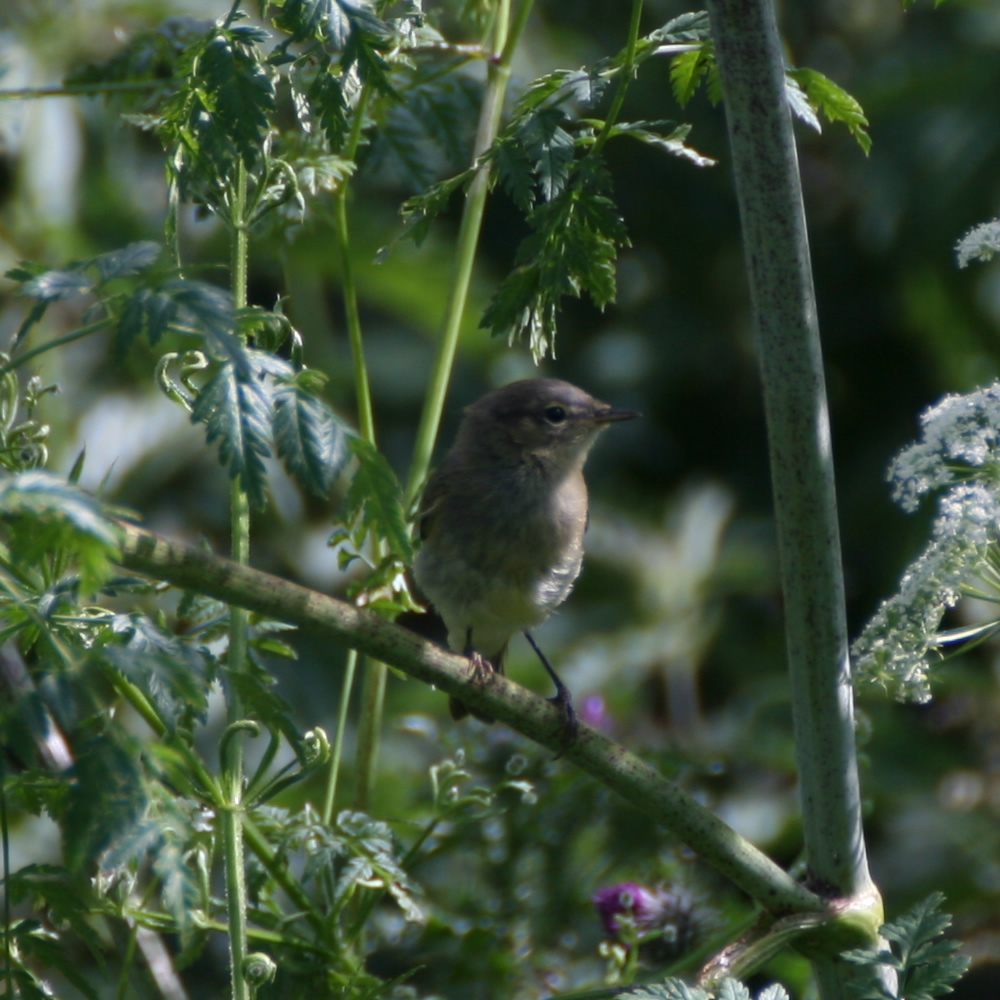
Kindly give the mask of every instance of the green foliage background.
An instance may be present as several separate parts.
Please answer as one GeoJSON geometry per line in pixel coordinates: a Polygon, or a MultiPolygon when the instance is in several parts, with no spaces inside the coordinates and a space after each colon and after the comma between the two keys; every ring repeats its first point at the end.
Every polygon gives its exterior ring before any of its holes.
{"type": "MultiPolygon", "coordinates": [[[[609,185],[628,234],[617,267],[617,302],[600,311],[588,298],[563,302],[555,356],[540,367],[645,416],[602,439],[588,467],[595,508],[587,569],[568,607],[538,636],[578,696],[603,695],[616,733],[648,753],[782,863],[792,864],[799,843],[763,424],[722,110],[698,93],[681,109],[672,96],[670,61],[651,56],[626,97],[625,120],[691,122],[691,145],[719,164],[702,170],[645,142],[608,142],[609,185]]],[[[993,380],[1000,355],[1000,272],[996,264],[957,270],[952,247],[968,228],[997,214],[1000,200],[1000,7],[988,2],[902,8],[891,0],[786,6],[781,17],[791,65],[819,70],[859,99],[870,122],[871,152],[866,158],[843,127],[799,128],[801,161],[829,383],[851,628],[856,634],[922,543],[922,524],[892,506],[883,474],[893,454],[915,437],[917,412],[940,396],[993,380]]],[[[419,933],[386,909],[371,969],[388,980],[422,966],[409,983],[422,994],[523,996],[601,978],[600,928],[588,898],[603,884],[678,880],[704,899],[709,931],[745,912],[713,879],[609,794],[498,728],[450,724],[440,695],[393,677],[374,814],[406,841],[432,808],[428,768],[463,749],[477,780],[502,787],[494,803],[456,818],[414,876],[427,888],[431,918],[419,933]],[[532,781],[530,797],[512,781],[532,781]]],[[[873,871],[893,914],[941,887],[975,967],[955,995],[993,997],[998,982],[1000,747],[995,653],[988,647],[941,667],[933,704],[919,708],[863,699],[864,786],[873,871]]],[[[433,182],[466,168],[479,91],[473,77],[388,113],[390,129],[367,149],[350,200],[353,273],[359,289],[380,446],[400,475],[407,469],[451,274],[459,199],[447,200],[420,247],[401,239],[400,205],[433,182]]],[[[0,103],[0,266],[26,259],[56,266],[161,236],[167,206],[162,149],[153,135],[122,124],[117,103],[57,99],[0,103]]],[[[150,347],[115,353],[111,339],[89,338],[43,356],[32,369],[62,390],[39,403],[55,471],[67,472],[86,445],[82,483],[139,512],[153,529],[228,546],[228,480],[202,433],[156,391],[150,347]]],[[[251,241],[250,303],[270,309],[277,300],[303,338],[305,363],[329,376],[323,395],[335,414],[352,425],[356,406],[328,199],[319,195],[299,225],[272,224],[251,241]]],[[[0,12],[2,87],[39,86],[111,57],[127,39],[171,17],[220,18],[216,4],[81,3],[7,3],[0,12]]],[[[527,345],[492,339],[477,324],[502,312],[501,283],[517,263],[527,192],[515,184],[498,188],[490,202],[443,435],[451,437],[462,405],[501,381],[536,373],[527,345]]],[[[277,478],[274,505],[255,519],[254,564],[332,592],[345,593],[359,564],[342,569],[326,545],[346,483],[322,501],[277,478]]],[[[618,4],[539,2],[515,75],[522,83],[557,66],[574,68],[620,50],[627,26],[618,4]]],[[[275,659],[272,671],[300,729],[333,728],[344,653],[282,634],[298,651],[297,661],[275,659]]],[[[202,278],[224,284],[228,249],[220,226],[185,210],[178,238],[202,278]]],[[[13,865],[60,860],[53,827],[22,812],[13,829],[13,865]]],[[[57,294],[32,338],[56,338],[84,321],[73,300],[57,294]]],[[[0,344],[24,324],[32,303],[0,284],[0,344]]],[[[195,969],[205,997],[225,987],[223,952],[209,947],[195,969]]],[[[299,168],[298,184],[323,191],[345,176],[332,160],[299,168]]],[[[240,90],[229,93],[248,132],[234,137],[239,155],[252,160],[259,123],[240,111],[240,90]]],[[[544,680],[525,649],[513,650],[512,674],[541,690],[544,680]]],[[[82,926],[83,966],[98,969],[106,941],[82,926]]],[[[559,189],[569,177],[549,134],[545,183],[559,189]]],[[[647,5],[644,32],[687,8],[662,1],[647,5]]],[[[128,744],[102,748],[121,763],[122,782],[137,781],[128,744]]],[[[333,93],[320,126],[331,136],[344,128],[333,93]]],[[[68,853],[93,851],[85,823],[68,853]]],[[[281,805],[294,808],[316,791],[300,786],[281,805]]],[[[197,701],[204,690],[170,690],[165,696],[197,701]]],[[[21,893],[45,892],[44,869],[21,893]]],[[[788,959],[786,982],[805,974],[788,959]]],[[[178,829],[198,817],[172,816],[178,829]]]]}

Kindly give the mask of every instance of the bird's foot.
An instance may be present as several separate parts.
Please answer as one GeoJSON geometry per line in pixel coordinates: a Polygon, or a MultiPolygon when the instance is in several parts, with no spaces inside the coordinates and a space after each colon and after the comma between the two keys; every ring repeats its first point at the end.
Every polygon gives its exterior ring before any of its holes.
{"type": "MultiPolygon", "coordinates": [[[[492,663],[484,657],[477,650],[467,647],[463,654],[470,660],[473,669],[468,682],[471,686],[480,687],[485,685],[496,671],[492,663]]],[[[495,721],[492,717],[468,707],[460,700],[453,696],[449,700],[450,711],[453,719],[457,721],[470,714],[483,723],[490,724],[495,721]]]]}
{"type": "Polygon", "coordinates": [[[579,734],[580,724],[572,702],[569,690],[560,683],[557,688],[557,695],[547,700],[561,711],[564,725],[560,740],[560,749],[555,759],[559,758],[576,740],[579,734]]]}
{"type": "Polygon", "coordinates": [[[493,664],[488,660],[477,650],[471,650],[465,654],[472,663],[473,671],[469,681],[472,685],[481,686],[486,684],[495,672],[493,664]]]}

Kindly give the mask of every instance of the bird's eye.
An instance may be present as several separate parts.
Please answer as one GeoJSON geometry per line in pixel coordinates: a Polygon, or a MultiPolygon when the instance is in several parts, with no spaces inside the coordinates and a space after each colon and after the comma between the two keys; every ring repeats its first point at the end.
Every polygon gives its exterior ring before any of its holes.
{"type": "Polygon", "coordinates": [[[558,424],[564,421],[567,415],[564,407],[557,405],[548,406],[544,411],[544,415],[547,421],[553,424],[558,424]]]}

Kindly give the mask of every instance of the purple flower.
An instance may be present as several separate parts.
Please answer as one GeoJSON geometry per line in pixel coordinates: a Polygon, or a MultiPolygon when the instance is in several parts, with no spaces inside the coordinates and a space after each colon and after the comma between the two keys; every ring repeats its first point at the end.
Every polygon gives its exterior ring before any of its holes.
{"type": "Polygon", "coordinates": [[[583,699],[580,710],[580,717],[583,722],[599,730],[609,729],[610,715],[603,697],[599,694],[590,694],[583,699]]]}
{"type": "Polygon", "coordinates": [[[660,916],[663,906],[659,893],[648,890],[634,882],[626,882],[598,890],[592,898],[600,916],[603,925],[608,934],[617,936],[619,929],[618,916],[626,914],[631,917],[637,929],[647,928],[655,924],[660,916]]]}

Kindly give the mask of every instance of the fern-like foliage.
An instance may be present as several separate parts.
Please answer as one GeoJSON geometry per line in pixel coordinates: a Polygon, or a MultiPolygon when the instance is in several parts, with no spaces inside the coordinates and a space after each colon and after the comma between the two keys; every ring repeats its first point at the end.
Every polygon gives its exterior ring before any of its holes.
{"type": "Polygon", "coordinates": [[[894,987],[887,985],[883,978],[871,974],[859,976],[852,994],[858,1000],[930,1000],[950,993],[970,964],[967,957],[957,954],[959,942],[943,938],[944,934],[951,925],[951,917],[942,911],[944,895],[936,891],[895,921],[884,924],[879,933],[889,941],[889,949],[853,950],[844,953],[843,958],[859,967],[859,972],[871,973],[879,967],[887,967],[896,971],[897,981],[894,987]]]}
{"type": "Polygon", "coordinates": [[[717,987],[712,990],[690,985],[677,978],[671,978],[659,983],[642,985],[618,994],[614,1000],[788,1000],[788,994],[780,984],[770,984],[754,994],[740,981],[730,978],[724,979],[717,987]]]}

